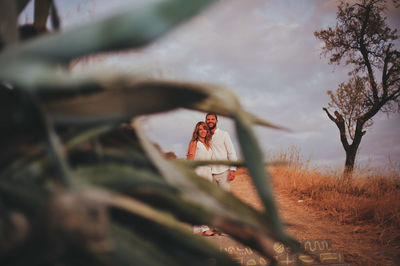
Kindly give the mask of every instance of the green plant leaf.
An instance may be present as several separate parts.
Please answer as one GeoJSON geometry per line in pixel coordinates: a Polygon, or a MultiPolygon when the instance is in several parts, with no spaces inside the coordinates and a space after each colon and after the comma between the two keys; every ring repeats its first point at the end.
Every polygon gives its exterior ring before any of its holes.
{"type": "MultiPolygon", "coordinates": [[[[121,247],[111,251],[119,253],[119,249],[125,249],[120,245],[133,244],[126,251],[133,248],[141,242],[143,245],[136,247],[136,251],[142,249],[143,260],[153,266],[152,259],[163,259],[168,258],[172,261],[184,261],[191,260],[195,262],[205,260],[211,257],[217,259],[221,265],[230,265],[234,264],[233,260],[226,255],[218,251],[218,249],[208,242],[193,235],[189,226],[177,220],[168,212],[158,210],[145,203],[129,197],[105,191],[97,188],[91,188],[87,190],[83,190],[84,195],[83,199],[100,204],[105,204],[111,211],[112,220],[121,224],[130,229],[131,233],[125,231],[128,238],[124,237],[118,239],[113,243],[121,247]],[[155,249],[160,256],[156,256],[151,259],[146,257],[155,249]],[[186,254],[179,257],[172,253],[175,252],[182,252],[186,254]],[[169,250],[169,252],[164,251],[169,250]]],[[[111,237],[115,237],[115,226],[111,225],[111,237]]],[[[127,254],[121,254],[122,265],[128,262],[124,259],[127,254]]],[[[118,261],[120,260],[113,256],[113,260],[118,261]]],[[[179,266],[183,263],[177,263],[179,266]]]]}
{"type": "Polygon", "coordinates": [[[212,111],[225,116],[233,118],[239,108],[250,122],[271,128],[285,130],[285,128],[266,121],[242,109],[235,95],[227,89],[221,87],[198,83],[165,81],[135,78],[124,76],[107,76],[94,80],[88,77],[83,79],[69,78],[62,75],[59,79],[38,81],[41,88],[40,93],[44,104],[56,123],[79,123],[84,124],[114,121],[119,122],[128,120],[131,116],[155,113],[180,108],[187,108],[207,112],[212,111]]]}
{"type": "Polygon", "coordinates": [[[85,97],[78,97],[85,89],[82,89],[82,92],[70,90],[66,93],[57,97],[58,92],[54,91],[41,92],[47,112],[51,113],[52,117],[56,123],[94,123],[114,121],[118,122],[127,121],[133,116],[144,114],[148,114],[170,110],[175,108],[188,106],[194,102],[200,101],[208,96],[199,89],[199,85],[188,83],[149,82],[137,80],[115,79],[108,81],[104,81],[99,84],[87,84],[85,97]],[[54,98],[50,98],[53,94],[54,98]]]}
{"type": "Polygon", "coordinates": [[[213,259],[217,265],[238,265],[238,263],[226,254],[221,252],[209,242],[198,237],[189,232],[183,232],[171,229],[162,225],[157,225],[150,223],[146,223],[150,228],[136,227],[131,225],[138,224],[147,225],[143,222],[139,223],[128,216],[123,225],[125,226],[117,225],[113,225],[112,232],[112,237],[118,245],[115,250],[116,254],[114,260],[120,265],[132,265],[132,250],[133,249],[140,253],[139,257],[143,257],[144,264],[139,265],[215,265],[215,264],[209,264],[209,259],[213,259]],[[151,263],[156,260],[161,260],[165,263],[151,263]],[[123,259],[125,263],[118,262],[123,259]],[[139,234],[144,231],[146,234],[139,234]],[[151,230],[151,234],[146,230],[151,230]],[[123,255],[120,251],[124,251],[123,255]],[[154,256],[149,258],[146,256],[154,256]]]}
{"type": "Polygon", "coordinates": [[[265,216],[269,224],[282,243],[290,246],[294,250],[298,250],[297,241],[290,237],[284,232],[283,225],[279,217],[275,203],[274,197],[270,182],[270,176],[265,169],[265,166],[262,153],[260,149],[256,138],[252,130],[250,121],[247,120],[247,116],[239,110],[236,115],[235,119],[235,123],[237,134],[242,152],[248,168],[250,175],[257,190],[259,196],[265,208],[265,216]]]}
{"type": "Polygon", "coordinates": [[[30,1],[31,0],[16,0],[15,3],[16,1],[17,11],[19,15],[22,11],[23,11],[26,6],[30,1]]]}
{"type": "Polygon", "coordinates": [[[192,104],[190,108],[196,110],[205,112],[209,112],[211,111],[224,116],[234,118],[235,114],[240,110],[244,114],[245,114],[247,119],[252,123],[271,128],[282,130],[289,130],[285,128],[266,121],[263,119],[242,109],[242,108],[238,99],[233,92],[223,87],[210,85],[203,85],[201,88],[203,92],[207,93],[208,97],[203,101],[200,101],[192,104]]]}
{"type": "Polygon", "coordinates": [[[272,257],[271,250],[265,247],[263,233],[278,241],[291,245],[298,244],[292,238],[284,234],[281,230],[282,226],[271,223],[271,218],[267,218],[269,212],[262,215],[250,207],[243,203],[231,194],[222,190],[218,187],[203,179],[196,176],[193,171],[181,171],[170,164],[163,157],[153,146],[144,133],[140,128],[140,123],[137,118],[132,124],[135,129],[143,148],[156,167],[165,178],[167,182],[181,189],[183,199],[195,202],[214,213],[215,217],[211,222],[211,224],[225,230],[232,235],[244,243],[254,248],[269,257],[272,257]]]}
{"type": "Polygon", "coordinates": [[[101,52],[140,47],[153,41],[181,23],[198,13],[202,9],[215,1],[211,0],[196,1],[176,0],[167,0],[148,3],[140,7],[134,6],[125,8],[120,14],[67,31],[50,35],[27,42],[19,46],[14,49],[10,49],[0,56],[0,69],[4,68],[13,61],[19,61],[22,65],[25,60],[36,60],[61,63],[67,63],[72,59],[79,57],[101,52]]]}
{"type": "Polygon", "coordinates": [[[18,16],[16,4],[14,0],[4,0],[0,2],[0,26],[1,24],[0,31],[0,52],[6,45],[10,46],[16,44],[18,40],[18,33],[17,28],[18,16]]]}
{"type": "Polygon", "coordinates": [[[179,192],[176,188],[170,185],[157,173],[153,169],[132,167],[131,165],[112,162],[99,163],[99,164],[83,166],[78,166],[75,170],[75,175],[83,178],[92,184],[99,185],[121,192],[127,192],[138,189],[144,189],[147,191],[153,189],[164,189],[175,193],[179,192]]]}
{"type": "Polygon", "coordinates": [[[49,15],[50,7],[52,1],[50,0],[35,0],[34,5],[34,26],[38,29],[45,29],[46,27],[47,20],[49,15]]]}

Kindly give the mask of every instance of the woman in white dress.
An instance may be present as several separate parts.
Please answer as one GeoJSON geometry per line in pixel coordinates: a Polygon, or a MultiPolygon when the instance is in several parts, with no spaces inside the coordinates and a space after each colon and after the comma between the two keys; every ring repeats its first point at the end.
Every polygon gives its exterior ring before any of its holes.
{"type": "MultiPolygon", "coordinates": [[[[189,146],[187,156],[187,160],[211,160],[212,154],[212,150],[210,145],[211,139],[211,134],[210,130],[205,122],[200,121],[196,124],[189,146]]],[[[211,166],[200,166],[195,169],[196,174],[207,179],[212,183],[212,175],[211,166]]],[[[200,234],[207,236],[211,236],[215,234],[206,224],[201,226],[194,226],[193,231],[200,234]]]]}
{"type": "MultiPolygon", "coordinates": [[[[211,160],[212,154],[212,150],[210,146],[211,138],[211,133],[206,123],[201,121],[197,123],[193,133],[191,141],[190,141],[187,155],[187,159],[192,160],[211,160]]],[[[198,175],[203,177],[212,182],[212,172],[210,166],[200,166],[195,169],[195,171],[198,175]]]]}

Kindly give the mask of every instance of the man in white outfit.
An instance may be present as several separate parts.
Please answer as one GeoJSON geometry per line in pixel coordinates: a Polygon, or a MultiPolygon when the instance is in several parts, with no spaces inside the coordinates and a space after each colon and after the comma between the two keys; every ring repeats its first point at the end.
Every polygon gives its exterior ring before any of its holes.
{"type": "MultiPolygon", "coordinates": [[[[206,116],[206,123],[210,130],[212,135],[211,146],[213,154],[212,156],[212,160],[223,160],[236,161],[237,159],[236,153],[229,134],[225,131],[221,130],[217,128],[218,119],[216,114],[212,113],[208,113],[206,116]]],[[[215,183],[226,191],[230,191],[230,184],[235,178],[236,167],[223,165],[213,165],[212,168],[213,183],[215,183]]]]}

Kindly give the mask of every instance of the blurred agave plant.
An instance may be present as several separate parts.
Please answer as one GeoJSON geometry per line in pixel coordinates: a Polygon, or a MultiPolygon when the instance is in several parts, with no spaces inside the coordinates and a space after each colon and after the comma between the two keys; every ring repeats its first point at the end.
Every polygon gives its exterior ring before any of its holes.
{"type": "MultiPolygon", "coordinates": [[[[235,265],[235,261],[207,241],[191,233],[190,224],[209,224],[217,227],[235,239],[273,260],[269,240],[281,242],[295,249],[298,243],[285,233],[277,212],[261,152],[251,128],[253,124],[279,128],[243,110],[238,100],[229,90],[212,85],[146,79],[139,76],[122,75],[74,77],[67,70],[72,60],[91,54],[128,48],[138,48],[151,42],[210,4],[211,0],[194,1],[172,0],[148,4],[140,8],[128,8],[122,13],[66,32],[49,34],[26,41],[18,41],[17,17],[28,1],[1,1],[1,9],[10,11],[1,18],[0,91],[0,265],[215,265],[235,265]],[[248,168],[264,206],[264,211],[258,211],[246,205],[231,194],[196,176],[192,168],[209,162],[189,162],[166,159],[143,132],[141,116],[175,109],[184,108],[203,111],[211,111],[232,118],[235,123],[244,159],[243,164],[248,168]]],[[[55,6],[52,0],[36,0],[34,29],[43,32],[49,13],[56,30],[59,24],[55,6]]]]}

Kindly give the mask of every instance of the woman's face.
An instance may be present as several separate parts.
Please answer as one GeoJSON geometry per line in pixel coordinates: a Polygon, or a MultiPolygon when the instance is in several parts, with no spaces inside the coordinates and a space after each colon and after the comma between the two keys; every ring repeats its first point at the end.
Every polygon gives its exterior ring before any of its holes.
{"type": "Polygon", "coordinates": [[[205,125],[200,125],[198,131],[198,135],[203,138],[205,138],[207,135],[207,129],[203,126],[205,125]]]}

